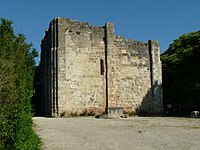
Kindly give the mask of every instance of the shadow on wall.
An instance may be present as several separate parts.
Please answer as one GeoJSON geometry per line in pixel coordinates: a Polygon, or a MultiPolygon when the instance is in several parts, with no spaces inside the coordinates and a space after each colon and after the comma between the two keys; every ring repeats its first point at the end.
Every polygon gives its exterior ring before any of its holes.
{"type": "Polygon", "coordinates": [[[162,89],[162,84],[159,84],[159,86],[156,82],[148,91],[144,97],[143,98],[142,102],[136,109],[136,114],[139,116],[162,116],[163,114],[163,106],[162,89]]]}
{"type": "Polygon", "coordinates": [[[39,65],[36,69],[34,79],[34,86],[35,92],[32,98],[31,105],[32,103],[32,112],[33,116],[44,116],[44,114],[42,106],[43,105],[45,104],[42,104],[41,89],[40,76],[39,71],[40,67],[39,65]]]}

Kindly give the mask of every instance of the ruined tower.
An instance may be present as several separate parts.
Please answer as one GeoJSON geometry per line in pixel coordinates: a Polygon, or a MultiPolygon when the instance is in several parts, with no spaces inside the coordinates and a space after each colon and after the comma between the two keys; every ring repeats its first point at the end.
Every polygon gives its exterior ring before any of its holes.
{"type": "Polygon", "coordinates": [[[113,23],[106,23],[103,27],[96,26],[92,26],[88,23],[75,21],[65,18],[56,18],[50,22],[49,28],[45,31],[45,36],[41,44],[41,61],[38,70],[39,77],[38,82],[38,88],[40,100],[40,113],[47,116],[71,115],[74,113],[80,114],[85,112],[89,113],[100,114],[104,112],[108,113],[110,110],[119,108],[128,113],[136,112],[154,114],[161,114],[163,110],[162,101],[162,78],[160,56],[160,48],[158,42],[150,40],[146,43],[125,38],[114,34],[114,27],[113,23]]]}

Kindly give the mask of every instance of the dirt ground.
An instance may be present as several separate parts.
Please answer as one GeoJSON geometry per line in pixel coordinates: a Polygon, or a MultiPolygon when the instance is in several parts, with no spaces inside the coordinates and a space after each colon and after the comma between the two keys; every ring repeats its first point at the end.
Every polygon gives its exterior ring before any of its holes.
{"type": "Polygon", "coordinates": [[[33,119],[34,125],[34,129],[41,139],[43,144],[41,149],[44,150],[200,150],[200,118],[195,119],[193,118],[182,118],[160,117],[133,117],[121,119],[97,119],[88,117],[84,118],[47,118],[35,117],[33,119]]]}

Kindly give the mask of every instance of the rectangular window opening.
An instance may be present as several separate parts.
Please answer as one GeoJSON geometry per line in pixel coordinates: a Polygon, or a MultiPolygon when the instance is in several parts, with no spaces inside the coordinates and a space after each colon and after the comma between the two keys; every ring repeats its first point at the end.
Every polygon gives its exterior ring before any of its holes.
{"type": "Polygon", "coordinates": [[[103,59],[100,59],[100,69],[101,75],[104,75],[104,63],[103,59]]]}

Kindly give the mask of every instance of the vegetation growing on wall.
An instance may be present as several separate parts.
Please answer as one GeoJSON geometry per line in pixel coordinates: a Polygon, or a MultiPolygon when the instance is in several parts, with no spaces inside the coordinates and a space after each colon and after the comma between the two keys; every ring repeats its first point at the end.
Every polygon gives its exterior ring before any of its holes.
{"type": "Polygon", "coordinates": [[[31,99],[33,92],[33,79],[35,64],[34,58],[37,57],[37,51],[33,48],[31,44],[26,44],[24,35],[20,34],[15,36],[12,26],[12,21],[1,19],[0,22],[0,149],[4,149],[30,150],[38,149],[39,141],[32,128],[31,107],[31,99]]]}
{"type": "Polygon", "coordinates": [[[178,39],[174,40],[174,43],[170,45],[168,49],[161,55],[163,72],[163,88],[164,100],[165,112],[172,115],[189,115],[191,111],[200,109],[200,31],[192,32],[186,35],[187,34],[181,35],[178,39]]]}

